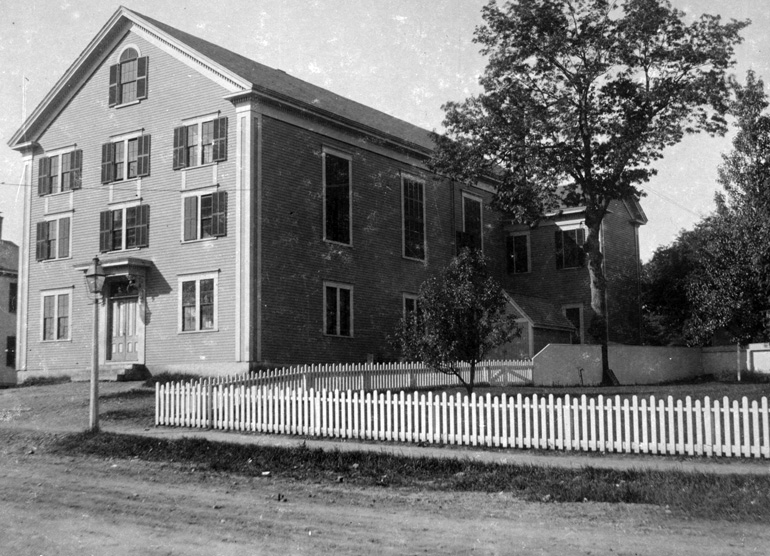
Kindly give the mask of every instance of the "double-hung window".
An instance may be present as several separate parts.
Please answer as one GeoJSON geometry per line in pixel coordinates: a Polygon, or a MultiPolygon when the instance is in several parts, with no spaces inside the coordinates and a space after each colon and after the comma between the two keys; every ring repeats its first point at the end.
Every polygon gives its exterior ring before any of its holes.
{"type": "Polygon", "coordinates": [[[37,223],[36,232],[36,261],[62,259],[70,258],[71,231],[71,216],[62,216],[50,217],[43,221],[37,223]]]}
{"type": "Polygon", "coordinates": [[[566,269],[583,267],[585,262],[585,255],[583,247],[585,242],[585,229],[580,227],[569,229],[561,229],[557,228],[555,232],[555,256],[557,269],[566,269]]]}
{"type": "Polygon", "coordinates": [[[133,179],[150,175],[150,161],[151,135],[137,135],[132,137],[128,137],[104,144],[102,146],[101,182],[105,184],[133,179]]]}
{"type": "Polygon", "coordinates": [[[228,122],[227,117],[210,118],[200,119],[174,129],[173,160],[173,169],[189,168],[227,160],[227,144],[228,122]]]}
{"type": "Polygon", "coordinates": [[[149,205],[138,205],[107,210],[100,213],[100,252],[105,252],[145,247],[149,247],[149,227],[150,209],[149,205]]]}
{"type": "Polygon", "coordinates": [[[179,277],[179,304],[180,308],[179,319],[179,331],[184,332],[217,331],[217,307],[218,273],[206,273],[179,277]]]}
{"type": "Polygon", "coordinates": [[[325,150],[323,155],[324,227],[324,239],[341,244],[350,245],[352,240],[351,222],[352,208],[351,194],[352,190],[352,174],[351,170],[352,162],[351,157],[342,153],[334,152],[325,150]]]}
{"type": "Polygon", "coordinates": [[[353,286],[346,284],[324,282],[324,331],[326,335],[349,337],[353,337],[353,286]]]}
{"type": "Polygon", "coordinates": [[[118,63],[110,66],[109,77],[109,94],[108,103],[109,107],[137,102],[147,98],[148,88],[148,57],[140,57],[136,48],[128,47],[121,53],[118,63]]]}
{"type": "Polygon", "coordinates": [[[227,191],[215,191],[210,193],[200,193],[183,196],[183,241],[190,241],[215,237],[227,236],[227,191]]]}
{"type": "Polygon", "coordinates": [[[462,197],[463,221],[463,229],[467,246],[472,247],[479,250],[483,250],[483,231],[482,201],[479,197],[463,192],[462,197]]]}
{"type": "Polygon", "coordinates": [[[506,259],[507,265],[507,273],[512,274],[526,273],[530,272],[530,237],[528,232],[519,232],[508,236],[506,240],[507,255],[506,259]]]}
{"type": "Polygon", "coordinates": [[[42,318],[41,335],[43,341],[58,341],[70,339],[71,290],[45,291],[41,296],[42,312],[41,310],[42,318]]]}
{"type": "Polygon", "coordinates": [[[583,343],[584,339],[583,312],[583,305],[581,304],[562,305],[562,311],[564,315],[570,322],[575,327],[571,337],[571,343],[575,344],[579,344],[583,343]]]}
{"type": "Polygon", "coordinates": [[[38,168],[38,194],[42,196],[72,190],[80,189],[82,184],[82,150],[76,149],[57,153],[53,153],[39,159],[38,168]]]}
{"type": "Polygon", "coordinates": [[[424,182],[404,175],[402,179],[402,199],[403,205],[402,209],[403,223],[403,256],[407,258],[425,260],[425,213],[424,182]]]}

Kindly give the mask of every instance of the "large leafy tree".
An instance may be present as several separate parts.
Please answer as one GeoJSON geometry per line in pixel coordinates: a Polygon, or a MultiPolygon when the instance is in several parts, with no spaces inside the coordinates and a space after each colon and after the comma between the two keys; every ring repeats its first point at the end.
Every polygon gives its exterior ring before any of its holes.
{"type": "Polygon", "coordinates": [[[733,63],[734,46],[741,41],[739,33],[749,22],[732,21],[725,23],[717,16],[704,15],[691,23],[666,0],[517,0],[500,6],[493,0],[483,8],[484,25],[476,29],[475,40],[489,60],[480,82],[484,92],[465,101],[445,104],[447,136],[438,136],[433,168],[456,179],[473,182],[483,175],[496,175],[499,184],[494,204],[519,220],[532,222],[559,203],[585,207],[586,251],[591,288],[592,334],[602,346],[604,377],[608,380],[607,352],[606,287],[600,241],[601,223],[612,201],[642,195],[639,186],[655,173],[648,164],[661,157],[665,148],[678,142],[685,134],[700,131],[716,134],[724,133],[728,94],[725,72],[733,63]]]}
{"type": "Polygon", "coordinates": [[[507,299],[501,285],[489,274],[484,256],[477,250],[465,248],[451,262],[441,274],[426,281],[421,287],[415,311],[403,317],[394,336],[395,343],[407,360],[419,360],[435,371],[456,376],[471,395],[475,384],[476,365],[494,348],[511,340],[519,335],[520,331],[513,315],[507,311],[507,299]],[[469,376],[458,363],[470,364],[469,376]]]}

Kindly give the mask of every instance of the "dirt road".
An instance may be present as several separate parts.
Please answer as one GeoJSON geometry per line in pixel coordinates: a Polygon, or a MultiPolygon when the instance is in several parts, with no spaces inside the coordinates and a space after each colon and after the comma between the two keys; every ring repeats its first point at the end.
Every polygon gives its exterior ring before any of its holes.
{"type": "MultiPolygon", "coordinates": [[[[387,554],[690,554],[768,554],[770,530],[769,526],[676,520],[663,508],[627,505],[526,503],[509,493],[487,494],[444,493],[390,488],[359,488],[344,484],[309,484],[271,477],[245,478],[169,464],[59,456],[46,450],[56,436],[45,431],[83,430],[87,419],[87,384],[69,384],[0,391],[0,555],[72,555],[387,554]]],[[[103,384],[102,412],[107,427],[112,419],[131,420],[139,426],[149,425],[148,395],[129,392],[134,386],[122,384],[103,384]]]]}

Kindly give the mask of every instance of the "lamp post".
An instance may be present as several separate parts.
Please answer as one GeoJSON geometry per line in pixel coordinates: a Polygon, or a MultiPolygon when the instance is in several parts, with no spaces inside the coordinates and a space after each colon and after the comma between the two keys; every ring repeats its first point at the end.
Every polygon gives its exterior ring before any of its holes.
{"type": "Polygon", "coordinates": [[[90,409],[89,430],[94,432],[99,430],[98,417],[98,369],[99,359],[98,355],[99,333],[99,302],[105,280],[105,274],[98,257],[94,257],[93,261],[86,271],[85,276],[88,292],[94,296],[94,302],[92,360],[90,389],[90,409]]]}

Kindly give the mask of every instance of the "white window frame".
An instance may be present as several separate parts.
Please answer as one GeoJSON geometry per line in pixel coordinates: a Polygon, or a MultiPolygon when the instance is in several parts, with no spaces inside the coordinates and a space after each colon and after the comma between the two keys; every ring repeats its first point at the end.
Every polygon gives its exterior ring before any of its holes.
{"type": "Polygon", "coordinates": [[[69,212],[47,215],[43,219],[43,221],[48,222],[56,221],[56,251],[55,256],[40,260],[39,262],[58,261],[72,259],[72,247],[73,225],[73,211],[67,211],[69,212]],[[60,235],[61,224],[60,221],[65,219],[69,219],[68,257],[59,257],[60,235]]]}
{"type": "Polygon", "coordinates": [[[415,308],[419,311],[419,295],[410,293],[402,292],[402,316],[405,317],[407,316],[407,309],[406,304],[407,300],[413,300],[415,304],[415,308]]]}
{"type": "Polygon", "coordinates": [[[70,342],[72,338],[72,328],[73,314],[72,310],[74,287],[64,288],[49,290],[41,290],[40,295],[40,342],[48,343],[59,342],[70,342]],[[67,337],[47,339],[45,339],[45,311],[44,307],[46,297],[54,297],[54,314],[53,318],[54,326],[54,336],[58,335],[59,305],[59,297],[62,295],[68,295],[68,316],[67,337]]]}
{"type": "Polygon", "coordinates": [[[352,284],[329,281],[323,281],[323,287],[322,291],[323,299],[323,334],[328,337],[341,338],[354,338],[354,288],[352,284]],[[337,333],[333,334],[327,333],[327,301],[326,290],[328,286],[339,290],[342,289],[349,291],[350,295],[349,317],[350,321],[350,335],[343,335],[339,333],[341,320],[340,317],[340,309],[339,294],[337,294],[336,310],[337,318],[337,333]]]}
{"type": "Polygon", "coordinates": [[[467,233],[466,227],[465,198],[478,202],[479,206],[480,222],[480,236],[479,240],[482,254],[484,253],[484,218],[483,201],[482,197],[470,193],[466,191],[462,191],[462,210],[463,228],[463,232],[467,233]]]}
{"type": "MultiPolygon", "coordinates": [[[[139,130],[133,132],[111,137],[109,142],[113,144],[121,144],[123,152],[123,175],[119,178],[116,170],[114,178],[109,184],[131,182],[136,180],[140,180],[143,177],[138,175],[130,178],[128,176],[128,170],[129,166],[128,161],[128,142],[132,140],[137,140],[137,174],[138,172],[138,159],[139,155],[138,150],[138,138],[144,134],[143,130],[139,130]]],[[[113,161],[113,166],[114,168],[117,164],[114,159],[113,161]]],[[[117,148],[116,146],[115,159],[117,159],[117,148]]],[[[135,101],[130,104],[140,101],[135,101]]]]}
{"type": "MultiPolygon", "coordinates": [[[[62,190],[63,178],[63,163],[62,156],[68,154],[69,154],[78,149],[77,145],[73,145],[50,150],[45,153],[44,157],[49,159],[56,158],[58,167],[56,188],[51,187],[51,193],[45,196],[71,193],[73,190],[70,184],[70,189],[62,190]]],[[[81,169],[81,181],[82,179],[82,167],[81,169]]]]}
{"type": "MultiPolygon", "coordinates": [[[[218,162],[214,161],[203,163],[202,134],[202,127],[204,123],[213,122],[223,116],[218,112],[181,120],[181,124],[185,129],[185,133],[187,133],[187,128],[191,126],[197,126],[197,140],[196,147],[197,159],[196,164],[189,164],[189,159],[187,165],[181,168],[182,171],[192,169],[210,166],[218,164],[218,162]]],[[[212,130],[212,150],[213,148],[213,128],[212,130]]],[[[188,145],[184,148],[189,149],[191,145],[188,145]]],[[[213,150],[212,157],[213,159],[213,150]]]]}
{"type": "MultiPolygon", "coordinates": [[[[561,232],[565,232],[582,229],[584,233],[584,236],[587,240],[588,230],[583,220],[569,220],[571,221],[556,222],[555,225],[561,232]]],[[[572,270],[585,268],[585,264],[584,266],[568,267],[564,267],[558,270],[572,270]]],[[[602,235],[600,232],[600,247],[603,252],[602,235]]]]}
{"type": "Polygon", "coordinates": [[[126,248],[126,236],[127,228],[126,209],[139,206],[142,204],[141,200],[136,200],[109,206],[107,207],[111,214],[114,211],[121,210],[122,212],[121,246],[118,248],[114,247],[108,252],[121,251],[131,251],[140,249],[140,247],[136,247],[126,248]]]}
{"type": "Polygon", "coordinates": [[[353,247],[353,193],[352,189],[353,185],[353,155],[330,147],[324,146],[322,149],[322,167],[321,171],[323,216],[322,226],[323,234],[323,240],[332,244],[349,247],[353,247]],[[327,238],[326,220],[327,214],[326,208],[327,204],[326,199],[326,193],[327,189],[326,180],[326,160],[327,154],[348,160],[349,164],[348,199],[349,199],[348,216],[349,220],[348,225],[349,242],[345,243],[327,238]]]}
{"type": "Polygon", "coordinates": [[[585,330],[584,307],[584,303],[574,303],[572,304],[565,304],[561,306],[561,310],[566,319],[566,315],[567,309],[579,309],[580,319],[580,344],[585,344],[585,330]]]}
{"type": "Polygon", "coordinates": [[[218,303],[219,299],[218,292],[218,285],[219,271],[211,271],[200,273],[178,275],[178,334],[185,334],[209,333],[218,331],[218,303]],[[214,300],[213,307],[213,327],[209,329],[200,329],[200,281],[209,279],[213,279],[214,300]],[[195,281],[196,287],[196,326],[194,330],[183,330],[184,323],[183,304],[183,283],[195,281]]]}
{"type": "MultiPolygon", "coordinates": [[[[520,231],[518,232],[512,232],[509,236],[513,238],[522,236],[526,236],[527,262],[527,272],[517,272],[515,266],[515,258],[513,258],[513,266],[514,270],[511,274],[515,275],[522,274],[528,274],[532,272],[531,242],[530,231],[520,231]]],[[[515,252],[515,240],[513,246],[513,255],[515,252]]]]}
{"type": "Polygon", "coordinates": [[[402,235],[402,257],[408,260],[423,262],[427,262],[427,233],[426,210],[426,193],[425,180],[411,174],[401,173],[400,177],[401,183],[401,213],[402,235]],[[409,181],[420,184],[422,191],[422,233],[423,239],[422,243],[423,249],[423,258],[408,256],[406,252],[406,224],[405,217],[406,217],[404,204],[405,196],[405,189],[406,181],[409,181]]]}
{"type": "Polygon", "coordinates": [[[222,189],[218,184],[216,185],[208,186],[193,190],[182,192],[181,198],[180,219],[180,242],[185,244],[206,241],[218,240],[220,236],[212,236],[204,238],[201,237],[202,218],[201,215],[201,197],[208,195],[213,195],[222,189]],[[184,235],[185,231],[185,199],[190,197],[197,197],[196,233],[196,239],[185,239],[184,235]]]}
{"type": "MultiPolygon", "coordinates": [[[[138,45],[132,43],[126,44],[115,54],[114,63],[118,65],[118,72],[122,75],[122,65],[126,62],[122,62],[121,59],[125,51],[132,49],[136,52],[137,56],[133,59],[137,64],[137,74],[138,72],[138,61],[142,56],[142,52],[138,45]]],[[[113,107],[117,108],[134,105],[140,103],[143,99],[136,98],[129,101],[123,101],[113,107]]],[[[122,82],[118,85],[122,89],[123,85],[122,82]]],[[[120,93],[122,100],[122,90],[120,93]]],[[[133,83],[136,83],[136,78],[133,83]]]]}

